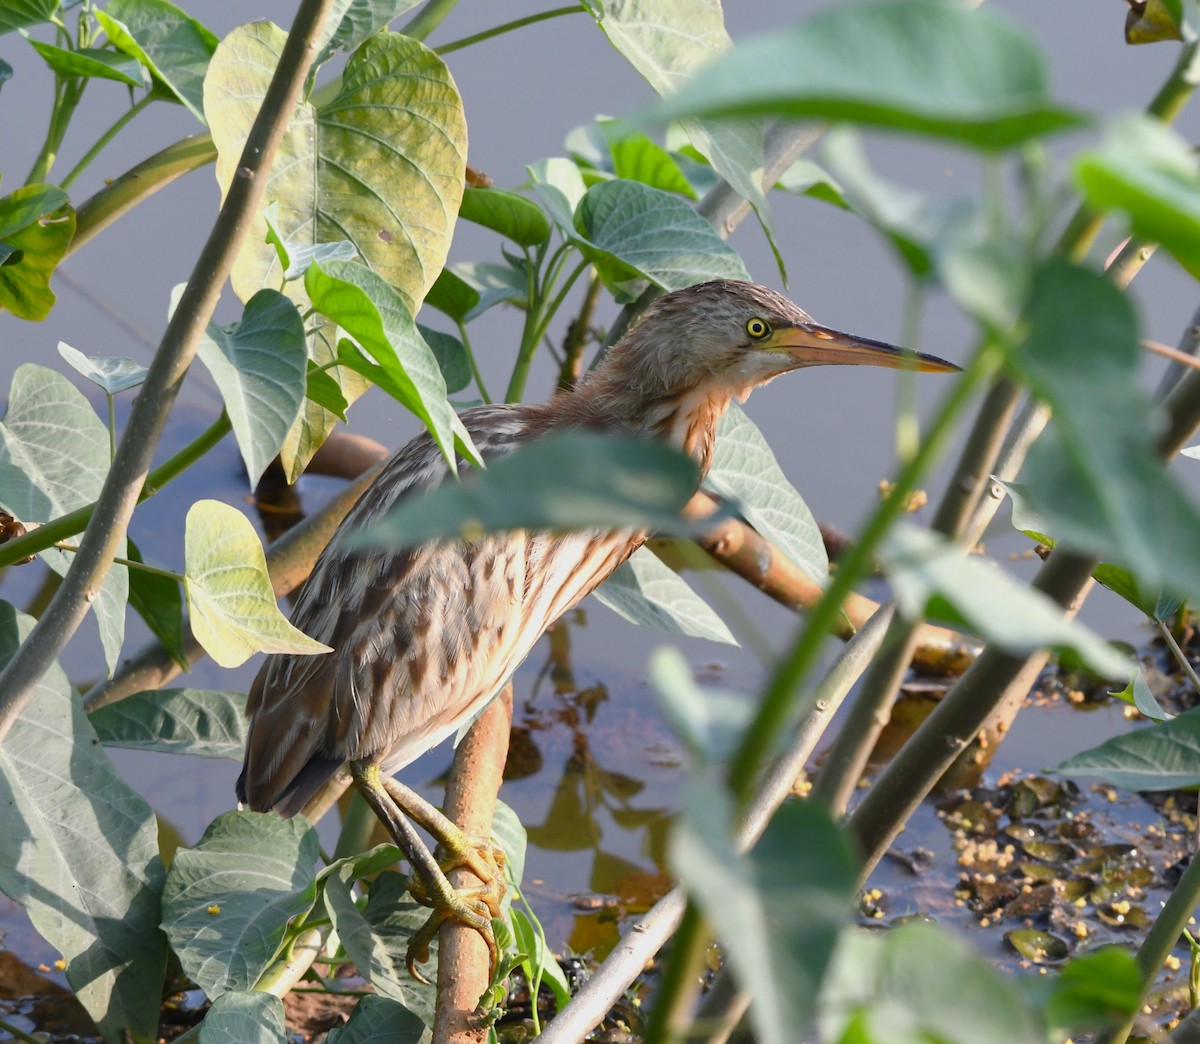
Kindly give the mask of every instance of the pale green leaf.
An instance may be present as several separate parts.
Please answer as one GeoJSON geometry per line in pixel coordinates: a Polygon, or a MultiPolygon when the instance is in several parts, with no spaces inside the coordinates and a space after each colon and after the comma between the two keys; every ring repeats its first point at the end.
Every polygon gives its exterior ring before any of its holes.
{"type": "Polygon", "coordinates": [[[711,279],[750,279],[741,257],[718,236],[710,224],[689,204],[675,195],[636,182],[613,180],[596,184],[586,191],[575,213],[576,238],[582,252],[594,263],[609,289],[624,299],[638,294],[644,279],[669,292],[711,279]]]}
{"type": "Polygon", "coordinates": [[[1099,211],[1118,210],[1125,212],[1134,231],[1144,238],[1163,245],[1194,277],[1200,277],[1200,173],[1197,169],[1195,153],[1187,141],[1158,120],[1145,117],[1127,117],[1113,124],[1099,149],[1082,154],[1075,162],[1075,177],[1090,204],[1099,211]]]}
{"type": "Polygon", "coordinates": [[[681,453],[657,442],[578,431],[553,434],[490,462],[486,471],[471,470],[458,483],[447,482],[423,496],[404,498],[390,513],[353,539],[353,546],[414,546],[428,540],[459,536],[465,531],[524,529],[650,529],[662,532],[686,530],[678,514],[695,489],[696,465],[681,453]]]}
{"type": "Polygon", "coordinates": [[[230,991],[249,991],[278,951],[289,922],[310,910],[316,898],[315,865],[318,855],[318,839],[311,825],[302,816],[286,819],[276,815],[237,811],[218,816],[195,847],[176,851],[163,891],[163,927],[186,974],[213,1000],[230,991]]]}
{"type": "Polygon", "coordinates": [[[6,0],[0,7],[0,36],[21,27],[35,25],[47,21],[60,10],[61,0],[6,0]]]}
{"type": "Polygon", "coordinates": [[[720,786],[707,781],[693,783],[686,794],[680,819],[671,837],[668,856],[671,867],[726,949],[732,974],[750,997],[750,1016],[763,1044],[795,1044],[798,1028],[807,1026],[813,1017],[818,990],[854,890],[856,861],[846,840],[825,810],[809,802],[791,802],[778,809],[762,838],[747,856],[737,855],[733,841],[734,806],[730,795],[720,786]]]}
{"type": "Polygon", "coordinates": [[[712,464],[706,482],[718,495],[735,503],[751,526],[782,551],[797,566],[823,586],[827,581],[829,568],[826,549],[817,523],[806,504],[782,472],[769,445],[757,427],[737,404],[733,403],[719,423],[712,464]]]}
{"type": "Polygon", "coordinates": [[[738,644],[726,625],[716,613],[680,576],[647,548],[643,547],[609,576],[592,594],[598,601],[633,623],[669,634],[689,635],[734,645],[738,644]]]}
{"type": "MultiPolygon", "coordinates": [[[[311,245],[348,240],[368,265],[396,289],[414,314],[444,264],[464,185],[466,133],[461,101],[443,61],[418,42],[393,32],[369,37],[350,58],[336,93],[317,104],[302,102],[293,117],[265,189],[265,199],[277,203],[278,233],[290,243],[311,245]]],[[[218,151],[217,176],[226,192],[286,37],[276,26],[261,22],[239,27],[221,42],[205,83],[205,107],[218,151]]],[[[233,287],[245,300],[264,286],[277,285],[282,272],[275,251],[260,234],[249,236],[234,268],[233,287]]]]}
{"type": "Polygon", "coordinates": [[[851,1040],[895,1044],[1042,1044],[1048,1039],[1018,986],[947,931],[934,925],[914,923],[879,934],[851,927],[843,930],[831,969],[822,990],[820,1009],[821,1040],[851,1040]],[[852,1026],[857,1028],[859,1036],[849,1036],[852,1026]]]}
{"type": "Polygon", "coordinates": [[[810,16],[793,29],[745,41],[713,63],[676,94],[650,109],[642,122],[701,117],[752,115],[854,122],[939,137],[982,149],[997,150],[1080,123],[1080,117],[1051,101],[1043,58],[1030,34],[1002,14],[931,0],[913,0],[903,4],[874,2],[834,6],[810,16]]]}
{"type": "MultiPolygon", "coordinates": [[[[108,1040],[120,1040],[127,1030],[138,1042],[155,1039],[167,949],[158,925],[163,876],[154,814],[146,802],[119,777],[72,693],[65,674],[55,663],[40,681],[31,701],[0,746],[0,859],[0,889],[24,907],[36,929],[65,959],[67,979],[108,1040]]],[[[7,662],[33,627],[33,621],[0,601],[0,666],[7,662]]]]}
{"type": "Polygon", "coordinates": [[[1135,671],[1132,679],[1125,689],[1110,694],[1132,705],[1145,717],[1153,721],[1165,721],[1175,717],[1163,709],[1152,692],[1142,670],[1139,666],[1135,671]]]}
{"type": "MultiPolygon", "coordinates": [[[[63,374],[31,364],[22,364],[14,374],[4,419],[0,424],[0,506],[22,522],[45,522],[94,502],[99,495],[110,464],[109,433],[88,402],[63,374]]],[[[105,576],[93,605],[109,670],[115,669],[124,637],[125,607],[128,596],[128,576],[126,567],[114,564],[105,576]]],[[[62,576],[71,563],[65,553],[52,548],[40,553],[44,561],[62,576]]]]}
{"type": "Polygon", "coordinates": [[[1044,593],[1023,585],[997,567],[966,555],[960,548],[933,534],[900,524],[892,529],[881,550],[901,612],[911,620],[927,616],[969,629],[1008,652],[1021,656],[1041,649],[1072,649],[1095,671],[1105,677],[1124,680],[1132,677],[1132,662],[1078,621],[1064,619],[1063,610],[1044,593]]]}
{"type": "Polygon", "coordinates": [[[332,1029],[328,1036],[328,1044],[421,1044],[430,1038],[430,1031],[421,1018],[402,1004],[388,997],[376,995],[368,995],[361,998],[345,1025],[332,1029]]]}
{"type": "Polygon", "coordinates": [[[247,728],[245,694],[235,692],[188,689],[164,689],[139,693],[94,711],[89,719],[101,742],[107,746],[241,760],[244,754],[247,728]]]}
{"type": "Polygon", "coordinates": [[[319,54],[313,66],[319,66],[338,51],[352,52],[369,36],[385,27],[394,19],[417,5],[421,0],[337,0],[323,28],[322,36],[317,43],[319,54]]]}
{"type": "Polygon", "coordinates": [[[121,357],[88,356],[60,340],[58,344],[59,354],[72,368],[110,395],[138,386],[143,383],[148,369],[130,358],[121,357]]]}
{"type": "Polygon", "coordinates": [[[199,1044],[285,1044],[288,1040],[283,1002],[278,997],[260,992],[227,992],[218,997],[212,1004],[199,1027],[199,1044]]]}
{"type": "Polygon", "coordinates": [[[185,525],[185,585],[192,629],[195,637],[220,666],[236,667],[258,652],[289,653],[295,655],[312,655],[332,651],[293,627],[276,605],[261,543],[250,522],[236,509],[215,500],[200,500],[189,509],[185,525]]]}
{"type": "Polygon", "coordinates": [[[1170,719],[1113,737],[1096,747],[1073,756],[1055,768],[1056,772],[1072,776],[1098,777],[1115,786],[1132,791],[1154,791],[1200,787],[1200,708],[1194,708],[1170,719]]]}
{"type": "Polygon", "coordinates": [[[303,324],[294,303],[275,290],[261,290],[247,302],[240,322],[223,327],[210,322],[197,347],[197,354],[211,374],[221,394],[252,486],[256,485],[266,467],[277,456],[301,410],[306,394],[308,357],[303,324]]]}
{"type": "Polygon", "coordinates": [[[200,22],[167,0],[112,0],[102,9],[92,13],[115,47],[137,59],[170,93],[204,123],[202,91],[206,72],[218,42],[216,36],[200,22]]]}
{"type": "MultiPolygon", "coordinates": [[[[410,977],[404,964],[408,938],[423,925],[429,912],[406,895],[407,879],[394,872],[386,871],[373,880],[365,909],[356,905],[351,889],[355,874],[353,866],[346,865],[325,879],[325,904],[342,944],[359,972],[381,995],[401,1004],[431,1026],[433,1019],[434,991],[432,986],[419,983],[410,977]]],[[[423,967],[427,978],[433,979],[437,948],[435,942],[431,947],[431,963],[423,967]]]]}
{"type": "MultiPolygon", "coordinates": [[[[597,20],[610,41],[661,95],[671,95],[732,47],[732,42],[725,28],[720,0],[597,0],[597,20]]],[[[763,164],[763,132],[761,120],[740,119],[720,121],[684,120],[683,127],[696,150],[710,162],[715,170],[736,192],[751,203],[759,218],[779,261],[771,214],[762,182],[763,164]]]]}

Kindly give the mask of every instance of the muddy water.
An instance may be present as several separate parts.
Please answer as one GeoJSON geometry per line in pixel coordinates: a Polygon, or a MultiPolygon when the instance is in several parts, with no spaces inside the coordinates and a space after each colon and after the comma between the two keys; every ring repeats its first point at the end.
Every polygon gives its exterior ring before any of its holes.
{"type": "MultiPolygon", "coordinates": [[[[641,908],[662,889],[662,832],[686,780],[680,748],[653,709],[643,668],[660,639],[624,624],[591,603],[552,641],[544,639],[517,676],[517,750],[504,796],[530,828],[529,892],[555,947],[604,948],[614,939],[620,914],[641,908]]],[[[61,339],[90,354],[129,355],[145,361],[162,330],[170,287],[184,280],[215,210],[217,195],[210,171],[203,170],[162,192],[62,266],[59,304],[46,323],[31,326],[0,314],[0,389],[21,361],[60,367],[54,346],[61,339]]],[[[451,58],[471,126],[471,161],[504,186],[522,182],[525,162],[561,152],[563,135],[594,116],[599,97],[608,113],[626,112],[649,99],[647,89],[583,16],[558,20],[451,58]],[[553,84],[554,112],[546,111],[547,84],[553,84]]],[[[778,382],[752,399],[749,409],[819,518],[852,529],[875,499],[877,483],[891,472],[896,375],[887,373],[816,371],[778,382]]],[[[775,209],[795,297],[824,323],[882,338],[898,338],[907,285],[878,238],[857,220],[813,202],[779,198],[775,209]]],[[[1126,49],[1120,42],[1121,4],[1101,13],[1087,0],[997,2],[1031,24],[1051,54],[1057,86],[1065,97],[1089,109],[1113,111],[1149,98],[1170,57],[1163,48],[1126,49]]],[[[141,792],[153,795],[167,833],[192,844],[209,820],[232,805],[233,764],[116,752],[120,769],[141,792]]],[[[186,483],[186,494],[168,490],[139,511],[133,532],[148,560],[180,568],[179,521],[188,502],[204,495],[250,509],[235,449],[226,443],[186,483]]],[[[1,163],[8,187],[21,180],[39,146],[48,94],[40,63],[12,35],[3,40],[3,56],[17,72],[0,98],[1,163]]],[[[872,145],[872,158],[886,175],[930,192],[973,192],[979,168],[967,155],[882,140],[872,145]]],[[[78,199],[157,148],[197,129],[179,107],[159,106],[130,128],[78,184],[78,199]]],[[[1051,716],[1015,733],[1004,750],[1005,767],[1037,768],[1097,741],[1120,721],[1089,717],[1085,737],[1077,721],[1051,716]]],[[[1164,261],[1137,280],[1149,337],[1173,344],[1195,305],[1193,285],[1164,261]]],[[[754,692],[764,667],[748,651],[687,642],[684,650],[703,673],[738,691],[754,692]]],[[[218,400],[206,375],[196,374],[186,386],[164,455],[187,441],[215,418],[218,400]]],[[[515,317],[497,311],[473,332],[485,376],[500,387],[518,330],[515,317]]],[[[955,360],[969,350],[971,332],[946,301],[931,300],[919,347],[955,360]]],[[[120,91],[96,89],[84,101],[61,162],[64,171],[120,110],[120,91]]],[[[397,446],[416,430],[411,420],[378,395],[355,406],[352,429],[397,446]]],[[[732,1],[726,5],[734,35],[787,24],[817,3],[732,1]]],[[[0,899],[0,945],[56,978],[51,954],[8,901],[0,899]]],[[[528,12],[527,5],[510,1],[461,7],[433,43],[456,38],[528,12]]],[[[779,648],[795,628],[788,614],[735,585],[731,589],[770,646],[779,648]]],[[[284,21],[290,4],[209,0],[200,14],[220,35],[252,12],[284,21]]],[[[777,285],[780,281],[758,230],[745,226],[735,238],[756,278],[777,285]]],[[[36,602],[43,577],[31,566],[3,578],[0,595],[25,608],[36,602]]],[[[84,688],[97,660],[95,638],[87,627],[64,660],[71,677],[84,688]]],[[[1137,620],[1110,600],[1088,611],[1106,633],[1137,639],[1137,620]]],[[[198,667],[188,685],[244,690],[254,668],[230,672],[208,665],[198,667]]],[[[455,261],[495,257],[495,239],[466,228],[454,248],[455,261]]],[[[450,755],[441,749],[408,770],[406,778],[433,791],[450,755]]],[[[333,488],[326,480],[303,480],[305,502],[317,505],[333,488]]],[[[989,546],[1000,554],[1019,547],[999,526],[989,546]]],[[[917,388],[922,403],[932,403],[943,387],[933,378],[917,388]]],[[[547,394],[553,375],[537,372],[530,395],[547,394]]],[[[145,630],[131,620],[130,651],[145,642],[145,630]]]]}

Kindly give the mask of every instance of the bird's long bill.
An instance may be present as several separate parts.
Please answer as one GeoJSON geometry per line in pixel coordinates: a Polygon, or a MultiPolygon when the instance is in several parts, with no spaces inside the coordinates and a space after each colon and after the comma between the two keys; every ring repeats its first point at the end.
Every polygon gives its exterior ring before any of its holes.
{"type": "Polygon", "coordinates": [[[844,333],[811,322],[777,330],[772,336],[770,348],[790,356],[798,366],[827,365],[868,365],[925,372],[958,372],[960,367],[935,356],[901,348],[887,343],[844,333]]]}

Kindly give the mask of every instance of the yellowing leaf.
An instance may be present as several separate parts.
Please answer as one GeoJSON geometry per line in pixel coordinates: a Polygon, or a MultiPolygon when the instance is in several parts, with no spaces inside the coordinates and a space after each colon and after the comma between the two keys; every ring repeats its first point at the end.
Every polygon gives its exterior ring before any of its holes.
{"type": "Polygon", "coordinates": [[[251,523],[237,509],[217,501],[201,499],[188,512],[185,530],[185,578],[192,629],[198,641],[220,666],[237,667],[258,651],[307,655],[333,651],[299,631],[280,613],[272,589],[261,544],[251,523]]]}

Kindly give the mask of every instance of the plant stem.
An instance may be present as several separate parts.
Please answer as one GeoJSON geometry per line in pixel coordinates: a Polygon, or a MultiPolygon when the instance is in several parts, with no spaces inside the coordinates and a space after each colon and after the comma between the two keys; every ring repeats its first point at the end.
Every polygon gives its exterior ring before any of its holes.
{"type": "Polygon", "coordinates": [[[1200,694],[1200,679],[1176,639],[1169,626],[1162,620],[1155,620],[1156,627],[1172,655],[1192,686],[1195,693],[1200,694]]]}
{"type": "Polygon", "coordinates": [[[457,4],[457,0],[428,0],[423,9],[401,29],[402,34],[419,41],[424,41],[430,33],[434,31],[457,4]]]}
{"type": "Polygon", "coordinates": [[[566,15],[583,12],[584,8],[579,3],[519,18],[492,28],[444,45],[434,49],[436,53],[442,56],[532,24],[566,15]]]}
{"type": "Polygon", "coordinates": [[[81,98],[86,85],[86,79],[78,77],[63,78],[56,75],[56,90],[50,123],[44,143],[26,180],[26,184],[46,182],[74,112],[81,98]]]}
{"type": "MultiPolygon", "coordinates": [[[[112,563],[180,582],[186,580],[183,575],[166,569],[152,566],[120,556],[114,556],[112,563]]],[[[74,554],[79,552],[79,547],[63,542],[58,542],[53,546],[65,552],[74,554]]]]}
{"type": "Polygon", "coordinates": [[[894,520],[903,512],[905,500],[946,443],[957,417],[981,383],[990,377],[999,361],[997,346],[986,343],[961,375],[955,381],[918,452],[900,471],[892,492],[875,511],[858,540],[843,559],[823,598],[814,608],[796,641],[773,675],[752,724],[731,763],[730,782],[736,798],[744,805],[769,750],[794,715],[795,695],[804,680],[847,595],[866,570],[878,544],[894,520]]]}
{"type": "Polygon", "coordinates": [[[67,189],[112,139],[154,99],[152,93],[147,92],[142,98],[125,111],[97,141],[60,182],[60,187],[67,189]]]}
{"type": "MultiPolygon", "coordinates": [[[[23,558],[43,550],[84,531],[92,517],[97,504],[90,504],[51,520],[20,537],[0,545],[0,568],[14,564],[23,558]]],[[[231,430],[231,424],[225,413],[218,420],[190,443],[148,474],[138,496],[138,503],[150,498],[160,489],[201,458],[231,430]]]]}
{"type": "MultiPolygon", "coordinates": [[[[1200,858],[1194,857],[1160,912],[1137,954],[1137,961],[1142,974],[1142,998],[1146,996],[1163,967],[1166,959],[1185,930],[1189,920],[1200,901],[1200,858]]],[[[1114,1031],[1098,1035],[1094,1044],[1124,1044],[1133,1028],[1134,1016],[1130,1017],[1114,1031]]]]}
{"type": "Polygon", "coordinates": [[[461,319],[456,319],[456,325],[467,356],[470,368],[481,397],[485,403],[490,405],[493,401],[484,382],[474,351],[471,344],[466,323],[461,319]]]}
{"type": "Polygon", "coordinates": [[[69,255],[139,203],[180,176],[215,160],[217,151],[210,135],[205,133],[187,137],[169,146],[135,166],[84,202],[76,211],[76,231],[68,250],[69,255]]]}
{"type": "Polygon", "coordinates": [[[593,271],[589,278],[588,285],[579,313],[569,326],[564,343],[564,354],[558,380],[558,390],[563,391],[572,390],[579,379],[582,369],[582,357],[587,341],[593,317],[603,285],[597,272],[593,271]]]}
{"type": "Polygon", "coordinates": [[[251,129],[235,177],[149,370],[78,552],[50,605],[0,674],[0,743],[87,613],[98,589],[125,537],[128,522],[141,495],[143,482],[173,403],[235,259],[261,203],[270,166],[301,93],[315,51],[314,42],[333,0],[302,0],[265,97],[251,129]]]}

